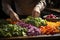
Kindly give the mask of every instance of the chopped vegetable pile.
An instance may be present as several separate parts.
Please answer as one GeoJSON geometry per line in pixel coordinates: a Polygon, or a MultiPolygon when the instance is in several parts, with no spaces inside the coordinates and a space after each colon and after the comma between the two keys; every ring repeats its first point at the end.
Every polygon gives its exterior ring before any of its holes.
{"type": "Polygon", "coordinates": [[[33,25],[37,27],[42,26],[43,26],[47,25],[46,20],[41,19],[43,18],[37,17],[39,18],[34,18],[30,16],[26,18],[25,21],[25,22],[33,25]]]}
{"type": "Polygon", "coordinates": [[[57,19],[58,17],[57,16],[53,14],[50,14],[46,16],[46,19],[57,19]]]}
{"type": "Polygon", "coordinates": [[[13,22],[11,19],[5,20],[6,19],[0,20],[0,37],[10,37],[23,36],[32,36],[45,35],[46,34],[47,35],[51,34],[49,35],[54,34],[58,33],[56,34],[60,33],[60,22],[50,22],[43,19],[39,17],[38,18],[34,18],[30,16],[28,17],[25,19],[24,18],[24,22],[13,22]]]}
{"type": "Polygon", "coordinates": [[[40,31],[39,28],[36,27],[30,24],[27,24],[22,22],[18,22],[17,25],[23,26],[22,27],[27,29],[28,30],[27,33],[28,36],[35,36],[40,35],[40,31]]]}
{"type": "Polygon", "coordinates": [[[15,24],[11,24],[7,23],[4,19],[4,23],[1,19],[2,24],[1,22],[0,25],[0,37],[6,37],[19,36],[26,36],[27,29],[26,28],[22,28],[22,27],[15,24]]]}

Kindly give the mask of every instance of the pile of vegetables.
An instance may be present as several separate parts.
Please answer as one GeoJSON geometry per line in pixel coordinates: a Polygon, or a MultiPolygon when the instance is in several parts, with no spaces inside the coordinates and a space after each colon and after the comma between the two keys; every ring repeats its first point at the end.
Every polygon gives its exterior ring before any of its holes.
{"type": "Polygon", "coordinates": [[[42,26],[46,26],[47,25],[46,20],[43,20],[43,19],[39,17],[35,18],[30,16],[28,16],[25,20],[26,23],[31,24],[37,27],[42,26]]]}
{"type": "Polygon", "coordinates": [[[40,30],[42,34],[53,34],[60,33],[60,22],[51,22],[47,21],[47,26],[40,26],[40,30]]]}
{"type": "Polygon", "coordinates": [[[22,36],[37,36],[42,34],[43,35],[47,34],[45,35],[52,34],[60,33],[60,22],[50,22],[43,19],[39,17],[38,18],[34,18],[30,16],[25,19],[22,19],[25,21],[20,22],[14,21],[14,22],[10,19],[4,20],[6,19],[0,20],[0,37],[9,37],[22,36]]]}
{"type": "Polygon", "coordinates": [[[55,34],[60,32],[60,30],[58,28],[49,26],[42,26],[40,27],[41,33],[42,34],[55,34]]]}
{"type": "Polygon", "coordinates": [[[53,14],[50,14],[45,17],[47,19],[57,19],[58,17],[57,16],[53,14]]]}
{"type": "Polygon", "coordinates": [[[36,36],[41,34],[40,30],[38,30],[40,29],[30,24],[27,24],[23,22],[18,22],[17,25],[22,26],[22,27],[27,29],[28,30],[27,33],[28,36],[36,36]]]}
{"type": "Polygon", "coordinates": [[[9,19],[9,21],[6,21],[6,20],[0,20],[0,37],[15,37],[15,36],[37,36],[37,35],[40,35],[42,33],[40,32],[39,28],[36,27],[30,24],[28,24],[23,22],[16,22],[15,24],[14,22],[9,22],[12,21],[9,19]],[[14,24],[13,24],[14,23],[14,24]]]}
{"type": "Polygon", "coordinates": [[[56,27],[60,26],[60,21],[56,22],[51,22],[47,21],[47,25],[53,27],[51,26],[55,27],[54,26],[56,27]]]}
{"type": "Polygon", "coordinates": [[[15,24],[8,24],[10,23],[5,20],[0,20],[0,37],[7,37],[20,36],[28,36],[26,35],[27,29],[26,28],[22,28],[22,27],[15,24]],[[3,23],[3,21],[4,21],[4,22],[3,23]]]}

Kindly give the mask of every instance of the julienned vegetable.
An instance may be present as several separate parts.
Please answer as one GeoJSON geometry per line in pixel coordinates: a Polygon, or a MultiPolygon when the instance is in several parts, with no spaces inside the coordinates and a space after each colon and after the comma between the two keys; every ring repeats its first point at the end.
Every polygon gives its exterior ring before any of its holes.
{"type": "Polygon", "coordinates": [[[46,26],[47,25],[46,20],[41,19],[43,18],[37,17],[39,18],[34,18],[30,16],[26,18],[25,21],[25,22],[33,25],[37,27],[42,26],[46,26]]]}
{"type": "Polygon", "coordinates": [[[60,33],[60,22],[59,21],[57,22],[51,22],[47,21],[47,26],[40,26],[40,30],[42,34],[53,34],[60,33]]]}
{"type": "Polygon", "coordinates": [[[58,29],[54,26],[55,27],[47,26],[41,26],[40,29],[41,33],[44,34],[53,34],[60,33],[59,29],[58,29]]]}

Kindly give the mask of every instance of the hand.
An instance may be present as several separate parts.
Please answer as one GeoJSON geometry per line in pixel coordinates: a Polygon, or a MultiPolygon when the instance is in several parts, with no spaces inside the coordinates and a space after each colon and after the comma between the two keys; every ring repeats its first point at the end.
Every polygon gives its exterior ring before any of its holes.
{"type": "Polygon", "coordinates": [[[34,10],[32,12],[32,16],[35,17],[39,17],[40,15],[40,13],[34,10]]]}
{"type": "Polygon", "coordinates": [[[12,13],[11,12],[10,17],[12,20],[13,21],[20,21],[20,20],[17,14],[16,13],[12,13]]]}

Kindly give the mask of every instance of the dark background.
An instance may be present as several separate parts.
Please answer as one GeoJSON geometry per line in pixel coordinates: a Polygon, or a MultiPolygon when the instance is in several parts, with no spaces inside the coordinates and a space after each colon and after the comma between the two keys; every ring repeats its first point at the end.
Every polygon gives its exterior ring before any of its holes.
{"type": "Polygon", "coordinates": [[[10,17],[4,13],[2,9],[2,0],[0,0],[0,19],[10,17]]]}
{"type": "MultiPolygon", "coordinates": [[[[60,1],[58,0],[50,0],[51,1],[49,4],[49,0],[47,0],[46,0],[47,4],[47,7],[56,8],[60,9],[60,1]],[[53,3],[52,5],[51,3],[52,1],[53,3]]],[[[45,16],[44,15],[52,13],[56,15],[60,15],[60,13],[49,10],[45,10],[47,9],[43,10],[42,14],[41,12],[41,17],[45,16]]],[[[2,5],[1,1],[3,0],[0,0],[0,19],[3,18],[9,18],[9,16],[4,13],[2,9],[2,5]]],[[[14,3],[10,6],[12,6],[13,10],[15,10],[14,3]]]]}

